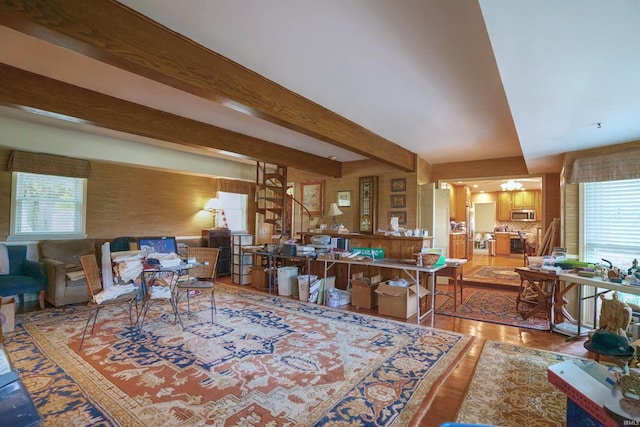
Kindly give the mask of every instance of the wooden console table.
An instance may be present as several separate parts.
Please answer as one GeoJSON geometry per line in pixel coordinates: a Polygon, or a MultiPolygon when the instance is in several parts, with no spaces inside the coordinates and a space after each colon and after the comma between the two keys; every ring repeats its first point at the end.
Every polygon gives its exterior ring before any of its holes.
{"type": "Polygon", "coordinates": [[[460,286],[460,302],[462,305],[463,299],[463,265],[468,261],[465,259],[461,259],[457,261],[456,260],[456,264],[445,264],[444,268],[443,268],[437,272],[437,276],[448,277],[453,278],[454,282],[453,287],[453,292],[436,291],[436,294],[445,295],[453,298],[454,306],[454,313],[457,309],[457,305],[458,283],[460,286]]]}

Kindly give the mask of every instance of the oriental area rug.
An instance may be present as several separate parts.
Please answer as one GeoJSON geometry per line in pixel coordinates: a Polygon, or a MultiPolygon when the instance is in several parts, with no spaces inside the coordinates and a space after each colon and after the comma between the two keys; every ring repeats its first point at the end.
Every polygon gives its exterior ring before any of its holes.
{"type": "Polygon", "coordinates": [[[517,292],[509,290],[501,290],[493,288],[488,288],[484,289],[475,287],[465,287],[463,290],[462,303],[458,302],[455,312],[452,298],[448,298],[436,311],[437,314],[487,322],[507,325],[524,328],[540,330],[549,330],[550,324],[546,315],[543,310],[528,319],[523,319],[516,307],[517,292]]]}
{"type": "Polygon", "coordinates": [[[566,396],[547,380],[547,367],[568,360],[574,360],[578,363],[588,363],[586,359],[554,352],[546,351],[488,340],[485,344],[476,367],[466,395],[459,410],[456,421],[461,423],[491,425],[509,427],[529,427],[562,426],[566,425],[566,396]]]}
{"type": "Polygon", "coordinates": [[[82,350],[78,349],[87,314],[84,306],[59,308],[19,315],[15,332],[7,335],[5,345],[14,364],[48,426],[122,425],[127,426],[336,426],[359,425],[397,426],[416,425],[427,410],[442,383],[467,352],[474,337],[340,310],[216,284],[217,311],[212,325],[209,301],[204,297],[191,298],[192,316],[183,316],[184,330],[176,324],[168,301],[152,306],[140,333],[129,327],[127,313],[117,308],[106,308],[101,312],[93,335],[87,335],[82,350]]]}
{"type": "Polygon", "coordinates": [[[514,271],[514,267],[477,266],[472,270],[465,274],[464,280],[466,283],[470,282],[480,284],[494,284],[504,286],[519,287],[521,281],[519,274],[514,271]]]}

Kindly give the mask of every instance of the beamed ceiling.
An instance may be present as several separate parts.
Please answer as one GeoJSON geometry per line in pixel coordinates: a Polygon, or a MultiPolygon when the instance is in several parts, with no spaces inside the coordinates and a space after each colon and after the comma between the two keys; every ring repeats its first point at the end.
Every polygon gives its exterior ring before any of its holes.
{"type": "Polygon", "coordinates": [[[33,119],[37,113],[59,118],[67,127],[75,124],[166,143],[178,150],[284,165],[336,177],[341,175],[342,162],[371,158],[405,171],[415,171],[418,157],[433,165],[461,164],[471,161],[522,160],[528,174],[559,173],[564,152],[640,140],[640,79],[636,78],[640,65],[640,1],[627,1],[424,0],[280,1],[262,0],[177,2],[172,0],[74,1],[0,0],[0,104],[33,119]]]}

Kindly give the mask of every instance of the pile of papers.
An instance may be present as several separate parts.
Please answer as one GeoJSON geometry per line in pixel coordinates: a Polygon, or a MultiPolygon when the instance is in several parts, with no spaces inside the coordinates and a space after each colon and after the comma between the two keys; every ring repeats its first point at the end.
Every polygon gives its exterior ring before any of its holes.
{"type": "Polygon", "coordinates": [[[104,302],[115,298],[121,295],[133,292],[137,290],[137,287],[133,284],[127,284],[125,285],[114,285],[105,290],[100,291],[98,294],[94,295],[93,302],[100,304],[104,302]]]}
{"type": "Polygon", "coordinates": [[[139,251],[125,251],[123,252],[116,252],[112,253],[112,259],[116,265],[114,268],[115,275],[119,277],[121,282],[126,283],[130,281],[133,281],[140,276],[143,268],[142,263],[142,253],[139,251]]]}
{"type": "Polygon", "coordinates": [[[177,254],[172,252],[173,253],[157,253],[149,254],[146,258],[157,259],[160,263],[161,267],[166,268],[171,267],[175,267],[180,265],[182,261],[177,254]]]}

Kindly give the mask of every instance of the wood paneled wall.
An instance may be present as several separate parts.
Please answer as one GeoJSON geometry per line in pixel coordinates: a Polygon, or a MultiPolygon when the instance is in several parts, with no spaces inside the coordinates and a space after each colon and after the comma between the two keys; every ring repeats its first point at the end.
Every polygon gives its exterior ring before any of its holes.
{"type": "MultiPolygon", "coordinates": [[[[389,230],[388,211],[406,211],[407,219],[407,224],[400,227],[411,229],[416,227],[417,215],[417,199],[418,189],[416,172],[404,172],[390,166],[371,160],[363,160],[343,163],[343,176],[339,178],[331,178],[291,168],[287,169],[289,182],[295,184],[295,198],[302,201],[300,183],[307,181],[323,181],[324,192],[323,197],[323,212],[327,213],[331,203],[337,201],[337,191],[347,190],[351,192],[351,207],[340,207],[344,215],[335,218],[352,232],[358,232],[359,196],[359,177],[378,176],[378,229],[389,230]],[[406,192],[391,193],[391,179],[406,178],[406,192]],[[406,194],[406,208],[391,208],[391,194],[406,194]]],[[[324,223],[331,226],[333,219],[327,215],[323,215],[319,220],[319,224],[324,223]]],[[[309,224],[307,215],[303,224],[303,231],[308,231],[309,224]]],[[[295,225],[297,232],[300,228],[299,217],[297,217],[295,225]]],[[[296,215],[299,215],[299,209],[296,209],[296,215]]]]}
{"type": "MultiPolygon", "coordinates": [[[[212,228],[212,213],[202,210],[209,198],[215,196],[217,190],[245,194],[249,196],[248,228],[250,233],[254,232],[255,205],[254,196],[255,183],[222,179],[126,166],[103,162],[91,161],[92,171],[87,184],[87,206],[86,231],[89,237],[109,239],[120,236],[164,235],[187,236],[200,236],[202,228],[212,228]]],[[[5,240],[10,230],[11,174],[3,167],[0,173],[0,240],[5,240]]],[[[10,150],[0,150],[0,164],[6,165],[10,150]]]]}

